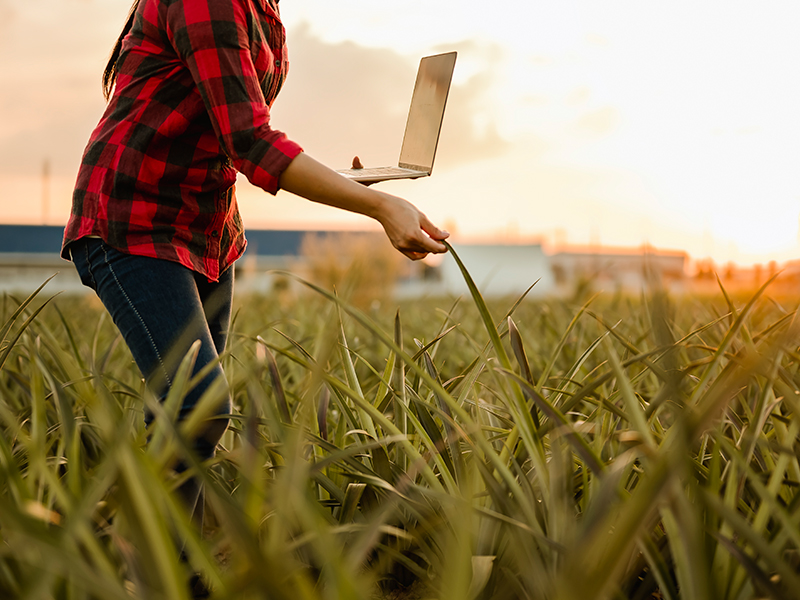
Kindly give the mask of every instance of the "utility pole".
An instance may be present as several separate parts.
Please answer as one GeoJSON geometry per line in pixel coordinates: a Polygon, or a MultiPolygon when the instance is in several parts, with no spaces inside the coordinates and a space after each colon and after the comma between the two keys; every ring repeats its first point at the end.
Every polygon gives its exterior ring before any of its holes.
{"type": "Polygon", "coordinates": [[[44,160],[42,175],[42,214],[41,216],[42,224],[47,224],[49,216],[50,192],[50,162],[48,158],[44,160]]]}

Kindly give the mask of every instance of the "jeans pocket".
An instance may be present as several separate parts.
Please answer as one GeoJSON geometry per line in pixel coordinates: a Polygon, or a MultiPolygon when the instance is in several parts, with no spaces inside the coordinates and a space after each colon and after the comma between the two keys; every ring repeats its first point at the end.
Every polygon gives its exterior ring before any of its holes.
{"type": "Polygon", "coordinates": [[[96,291],[96,285],[92,271],[92,266],[91,251],[101,247],[102,241],[98,239],[88,238],[84,238],[72,243],[69,249],[71,258],[83,285],[91,289],[96,291]]]}

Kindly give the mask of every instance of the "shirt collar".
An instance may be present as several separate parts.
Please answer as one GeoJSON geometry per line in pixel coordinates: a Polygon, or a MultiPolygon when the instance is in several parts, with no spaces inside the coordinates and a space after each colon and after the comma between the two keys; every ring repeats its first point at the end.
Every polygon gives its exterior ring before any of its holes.
{"type": "Polygon", "coordinates": [[[275,16],[279,17],[279,13],[278,4],[280,0],[254,0],[262,9],[269,13],[273,13],[275,16]]]}

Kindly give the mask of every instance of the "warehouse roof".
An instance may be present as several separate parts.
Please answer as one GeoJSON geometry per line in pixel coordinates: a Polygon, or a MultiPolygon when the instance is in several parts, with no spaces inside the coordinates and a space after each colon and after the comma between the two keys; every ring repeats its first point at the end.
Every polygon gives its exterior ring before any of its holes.
{"type": "MultiPolygon", "coordinates": [[[[59,254],[63,235],[63,227],[59,226],[33,225],[18,225],[0,224],[0,254],[59,254]]],[[[295,256],[299,254],[303,237],[309,233],[324,234],[328,232],[314,232],[299,230],[259,230],[253,229],[247,231],[248,246],[247,255],[266,256],[295,256]]]]}

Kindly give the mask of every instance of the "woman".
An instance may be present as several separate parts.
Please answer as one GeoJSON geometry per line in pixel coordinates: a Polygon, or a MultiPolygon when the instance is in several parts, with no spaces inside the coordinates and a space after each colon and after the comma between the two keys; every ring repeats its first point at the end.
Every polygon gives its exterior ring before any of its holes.
{"type": "MultiPolygon", "coordinates": [[[[62,255],[72,259],[85,285],[94,289],[119,328],[150,388],[163,399],[182,358],[197,339],[201,342],[194,372],[215,361],[224,348],[230,316],[234,261],[243,253],[246,243],[233,189],[237,171],[272,195],[282,188],[307,199],[373,217],[381,224],[394,247],[413,260],[446,250],[441,241],[448,237],[408,201],[351,182],[304,154],[300,146],[270,126],[270,107],[284,81],[288,65],[284,30],[275,0],[136,0],[104,74],[104,90],[109,104],[86,149],[78,175],[71,217],[65,230],[62,255]]],[[[225,417],[210,421],[194,444],[199,458],[209,458],[228,424],[225,417]]],[[[185,418],[207,387],[224,376],[218,364],[186,397],[178,418],[185,418]]],[[[192,508],[197,502],[198,490],[192,484],[181,491],[192,508]]],[[[230,413],[229,398],[218,406],[220,416],[230,413]]]]}

